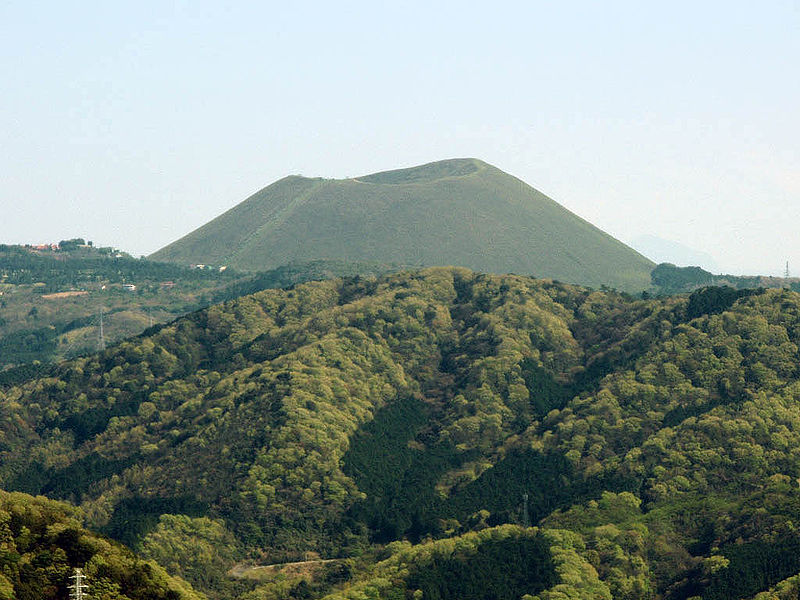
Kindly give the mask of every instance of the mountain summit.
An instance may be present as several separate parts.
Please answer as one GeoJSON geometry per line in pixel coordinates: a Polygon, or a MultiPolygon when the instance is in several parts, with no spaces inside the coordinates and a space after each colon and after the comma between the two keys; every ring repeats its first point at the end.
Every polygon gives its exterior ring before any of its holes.
{"type": "Polygon", "coordinates": [[[212,221],[151,255],[152,260],[227,265],[242,270],[263,270],[293,262],[323,259],[393,263],[413,266],[456,265],[486,272],[529,274],[597,287],[603,284],[628,290],[641,290],[649,286],[652,262],[522,181],[480,160],[469,158],[448,160],[342,180],[288,176],[266,187],[212,221]]]}

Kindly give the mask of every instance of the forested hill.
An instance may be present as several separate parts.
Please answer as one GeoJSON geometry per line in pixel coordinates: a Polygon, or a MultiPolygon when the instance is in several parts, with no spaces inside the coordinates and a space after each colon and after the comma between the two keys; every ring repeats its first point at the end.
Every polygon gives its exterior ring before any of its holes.
{"type": "Polygon", "coordinates": [[[38,497],[0,491],[0,597],[4,600],[55,600],[70,597],[68,588],[75,582],[70,579],[76,567],[82,569],[90,598],[98,600],[200,600],[204,597],[184,582],[169,576],[159,566],[135,556],[130,550],[84,529],[81,524],[79,511],[64,504],[38,497]]]}
{"type": "Polygon", "coordinates": [[[268,600],[291,597],[374,598],[582,598],[747,598],[771,588],[777,597],[796,597],[800,569],[799,498],[800,456],[800,295],[784,290],[746,291],[703,289],[687,297],[649,300],[518,276],[489,276],[451,267],[372,278],[353,278],[305,284],[290,290],[268,290],[211,307],[95,355],[61,365],[53,375],[5,389],[0,400],[0,486],[79,503],[91,526],[125,542],[213,596],[268,600]]]}
{"type": "Polygon", "coordinates": [[[100,314],[103,313],[103,338],[108,344],[135,335],[156,324],[163,323],[218,302],[269,288],[284,287],[307,281],[349,275],[374,275],[400,269],[397,265],[327,261],[285,265],[268,271],[244,274],[208,265],[198,268],[134,258],[113,248],[95,248],[77,239],[62,241],[59,245],[27,246],[0,245],[0,385],[19,379],[21,373],[48,372],[50,363],[95,351],[100,341],[100,314]]]}
{"type": "MultiPolygon", "coordinates": [[[[93,351],[99,346],[99,313],[104,312],[104,338],[110,342],[141,333],[150,324],[169,321],[188,312],[209,305],[211,298],[247,278],[229,270],[199,269],[138,259],[113,248],[97,248],[85,243],[83,239],[61,241],[59,245],[25,246],[0,244],[0,381],[10,374],[2,372],[9,367],[33,362],[47,363],[93,351]]],[[[25,370],[33,369],[29,363],[25,370]]]]}
{"type": "Polygon", "coordinates": [[[679,267],[669,263],[661,263],[655,267],[651,273],[652,288],[655,293],[668,294],[688,293],[701,288],[711,286],[725,286],[737,289],[778,288],[786,288],[796,292],[800,292],[800,278],[795,278],[767,276],[748,276],[716,275],[697,267],[679,267]]]}
{"type": "Polygon", "coordinates": [[[420,266],[455,265],[488,272],[536,275],[594,287],[606,286],[639,292],[649,287],[652,262],[520,180],[477,159],[452,159],[415,167],[340,180],[289,176],[263,189],[215,219],[151,255],[151,259],[185,264],[196,263],[226,264],[241,270],[264,270],[295,261],[319,260],[372,261],[420,266]]]}

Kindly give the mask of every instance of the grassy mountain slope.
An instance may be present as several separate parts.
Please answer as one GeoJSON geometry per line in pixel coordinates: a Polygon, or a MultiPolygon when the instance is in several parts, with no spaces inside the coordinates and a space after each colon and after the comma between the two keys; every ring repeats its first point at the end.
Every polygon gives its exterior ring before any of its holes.
{"type": "Polygon", "coordinates": [[[262,270],[295,261],[330,259],[423,265],[457,265],[488,272],[529,274],[597,287],[604,285],[630,290],[646,290],[653,263],[516,178],[476,159],[454,159],[411,168],[343,180],[308,179],[294,176],[280,180],[257,193],[213,221],[153,254],[152,259],[185,263],[227,264],[241,270],[262,270]]]}
{"type": "Polygon", "coordinates": [[[303,575],[272,566],[273,578],[240,595],[248,600],[296,597],[396,598],[422,591],[424,597],[475,597],[466,572],[510,584],[494,597],[518,599],[521,590],[538,598],[745,598],[779,585],[800,572],[798,480],[800,473],[800,295],[784,290],[727,293],[711,287],[686,297],[645,300],[519,276],[489,276],[452,268],[311,283],[288,290],[269,290],[214,306],[94,355],[63,364],[51,375],[4,390],[0,399],[0,486],[70,500],[81,506],[91,524],[167,565],[213,596],[232,597],[224,572],[243,558],[257,564],[311,563],[303,575]],[[512,579],[515,563],[540,573],[534,581],[512,579]]]}

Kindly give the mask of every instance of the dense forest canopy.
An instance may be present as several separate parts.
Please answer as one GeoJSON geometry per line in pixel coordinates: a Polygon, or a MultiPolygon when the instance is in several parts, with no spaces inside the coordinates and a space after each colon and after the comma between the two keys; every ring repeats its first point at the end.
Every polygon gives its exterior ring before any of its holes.
{"type": "Polygon", "coordinates": [[[452,267],[383,276],[337,279],[260,292],[202,310],[95,354],[58,365],[51,373],[4,388],[0,402],[0,487],[62,499],[79,505],[89,526],[127,543],[211,595],[262,600],[282,598],[477,598],[476,573],[492,598],[710,598],[747,598],[763,592],[786,598],[797,592],[800,561],[798,482],[800,475],[800,295],[784,289],[743,291],[706,288],[685,297],[646,299],[513,275],[491,276],[452,267]]]}
{"type": "Polygon", "coordinates": [[[96,600],[199,600],[203,597],[184,582],[169,576],[156,564],[142,560],[125,548],[86,530],[81,526],[79,510],[41,497],[34,498],[25,494],[0,492],[0,600],[54,600],[68,597],[68,587],[75,568],[81,568],[87,577],[90,597],[96,600]]]}

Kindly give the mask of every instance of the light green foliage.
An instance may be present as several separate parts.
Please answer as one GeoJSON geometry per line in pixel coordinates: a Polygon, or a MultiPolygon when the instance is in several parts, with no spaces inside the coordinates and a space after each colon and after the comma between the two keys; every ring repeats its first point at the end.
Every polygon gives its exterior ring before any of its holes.
{"type": "MultiPolygon", "coordinates": [[[[408,597],[426,597],[415,586],[424,580],[429,571],[444,575],[455,564],[461,563],[474,569],[489,568],[488,572],[477,574],[484,578],[483,589],[478,585],[475,590],[463,590],[464,598],[480,597],[491,585],[487,578],[509,578],[519,574],[512,563],[480,561],[481,556],[487,548],[497,544],[533,542],[541,543],[544,550],[538,560],[548,565],[544,570],[551,569],[551,553],[556,559],[557,569],[567,573],[570,569],[563,566],[573,557],[580,560],[556,533],[543,535],[535,528],[524,529],[506,525],[448,539],[414,545],[406,543],[393,543],[386,549],[391,553],[390,557],[374,565],[358,580],[344,586],[341,590],[326,596],[325,600],[393,599],[408,597]]],[[[542,581],[534,580],[527,583],[532,587],[541,587],[542,581]]],[[[447,599],[446,592],[439,592],[447,599]]]]}
{"type": "MultiPolygon", "coordinates": [[[[705,490],[714,485],[715,466],[723,471],[748,460],[747,476],[759,480],[776,472],[778,456],[785,467],[785,449],[798,441],[793,433],[796,417],[792,384],[797,372],[797,339],[795,331],[779,320],[771,323],[762,312],[785,300],[795,307],[798,297],[774,290],[739,305],[736,313],[727,312],[676,326],[663,343],[652,345],[629,370],[608,375],[595,394],[574,400],[561,411],[548,416],[547,425],[554,433],[545,440],[547,447],[558,447],[586,472],[617,467],[623,462],[632,472],[652,478],[651,490],[656,495],[680,493],[681,489],[705,490]]],[[[746,480],[736,477],[736,485],[747,485],[746,480]]]]}
{"type": "Polygon", "coordinates": [[[754,596],[753,600],[794,600],[800,596],[800,574],[780,582],[771,589],[760,593],[754,596]]]}
{"type": "Polygon", "coordinates": [[[140,552],[142,556],[163,566],[170,572],[178,575],[200,588],[219,587],[219,574],[224,573],[237,555],[236,541],[221,520],[213,520],[205,517],[193,518],[183,515],[171,515],[165,514],[160,517],[158,526],[140,542],[140,552]]]}
{"type": "Polygon", "coordinates": [[[148,598],[154,600],[198,600],[203,597],[182,581],[167,575],[161,567],[137,558],[127,549],[87,531],[79,524],[77,511],[64,504],[38,497],[0,491],[0,598],[6,600],[36,598],[56,599],[66,597],[69,577],[77,566],[85,570],[91,590],[91,597],[100,600],[131,600],[148,598]]]}
{"type": "Polygon", "coordinates": [[[608,585],[601,581],[596,570],[584,557],[586,546],[581,536],[572,532],[560,530],[546,530],[545,535],[551,542],[551,549],[556,565],[556,570],[560,578],[560,583],[534,596],[523,596],[524,600],[569,600],[573,599],[588,600],[611,600],[613,596],[608,585]]]}
{"type": "MultiPolygon", "coordinates": [[[[334,595],[390,598],[425,588],[445,595],[461,593],[457,587],[434,588],[430,574],[446,568],[445,584],[467,580],[454,548],[497,530],[498,523],[534,524],[548,541],[558,582],[528,593],[542,598],[615,598],[634,600],[704,596],[708,599],[751,597],[800,571],[798,479],[800,475],[800,295],[773,289],[744,297],[707,293],[698,297],[645,300],[524,277],[479,275],[465,269],[435,268],[416,272],[310,283],[287,290],[268,290],[209,308],[97,354],[65,363],[51,374],[0,392],[0,481],[1,485],[75,501],[91,524],[135,545],[220,598],[248,594],[253,600],[334,595]],[[279,577],[263,585],[226,581],[226,571],[241,559],[267,564],[303,561],[309,551],[325,559],[352,559],[341,572],[279,577]]],[[[498,546],[488,544],[482,556],[491,565],[498,546]]]]}
{"type": "Polygon", "coordinates": [[[596,570],[600,579],[607,585],[614,599],[646,599],[654,596],[653,578],[647,560],[647,551],[650,545],[650,533],[640,510],[641,501],[629,492],[619,493],[603,492],[601,498],[580,506],[574,506],[566,511],[556,511],[542,523],[549,527],[569,529],[580,534],[584,544],[580,553],[596,570]]]}

